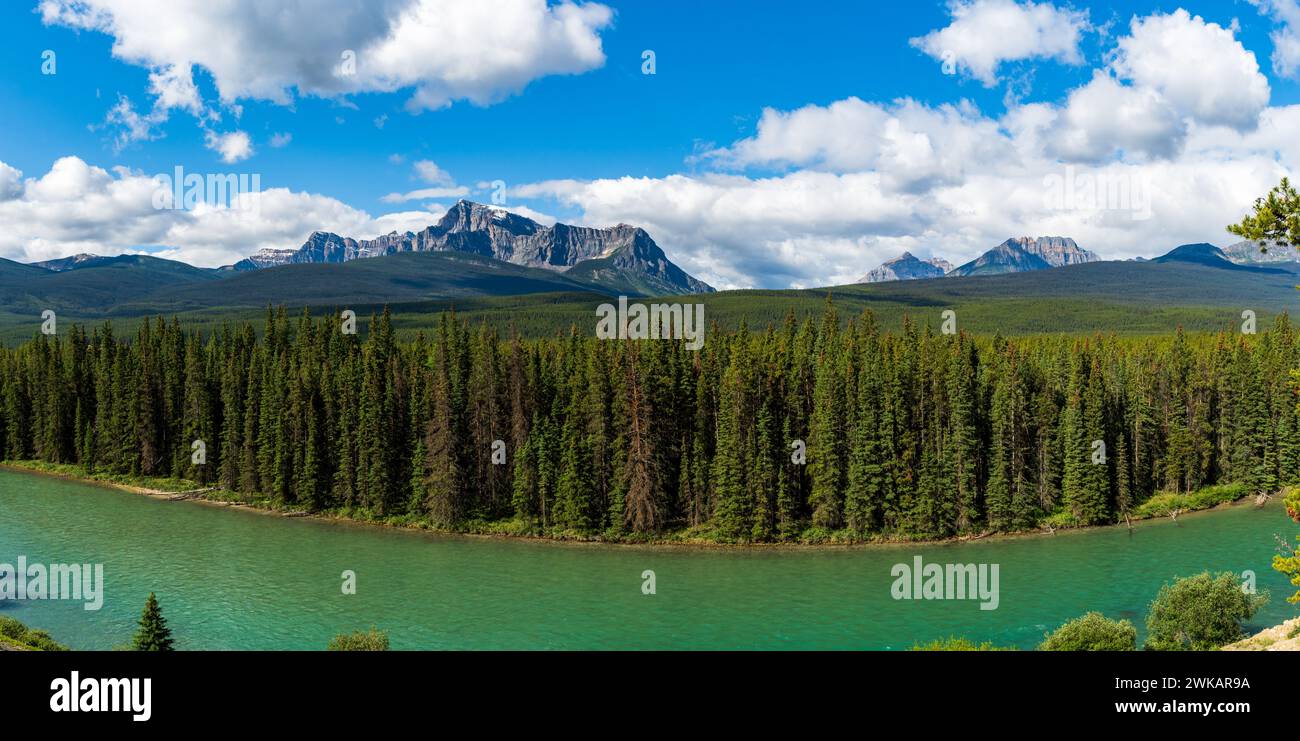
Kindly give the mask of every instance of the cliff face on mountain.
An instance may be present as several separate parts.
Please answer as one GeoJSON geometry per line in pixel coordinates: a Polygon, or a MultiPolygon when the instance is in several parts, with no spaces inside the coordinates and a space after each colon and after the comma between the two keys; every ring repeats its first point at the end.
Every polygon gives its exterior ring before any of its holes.
{"type": "Polygon", "coordinates": [[[688,293],[709,292],[714,289],[675,266],[643,228],[624,224],[604,229],[555,223],[552,227],[504,210],[460,200],[437,223],[417,232],[391,233],[369,240],[359,240],[327,232],[314,232],[297,250],[264,250],[232,266],[237,271],[261,269],[285,264],[336,263],[408,252],[452,251],[467,252],[519,265],[565,272],[582,265],[581,273],[604,277],[608,282],[633,284],[653,293],[688,293]]]}
{"type": "Polygon", "coordinates": [[[1009,239],[972,261],[952,270],[948,275],[957,276],[982,275],[1021,272],[1093,262],[1100,259],[1094,254],[1078,246],[1073,239],[1060,237],[1021,237],[1009,239]]]}

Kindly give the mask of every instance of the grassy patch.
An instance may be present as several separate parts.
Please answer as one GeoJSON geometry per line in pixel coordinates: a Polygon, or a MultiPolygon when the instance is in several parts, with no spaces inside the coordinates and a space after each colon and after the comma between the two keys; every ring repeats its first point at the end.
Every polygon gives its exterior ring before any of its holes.
{"type": "Polygon", "coordinates": [[[1071,512],[1062,508],[1055,511],[1040,521],[1040,526],[1046,529],[1068,529],[1082,526],[1080,522],[1071,512]]]}
{"type": "Polygon", "coordinates": [[[166,492],[178,492],[200,488],[205,486],[185,479],[149,477],[135,475],[88,471],[80,465],[50,463],[34,460],[0,460],[1,465],[33,472],[93,482],[150,489],[166,492]]]}
{"type": "Polygon", "coordinates": [[[1202,488],[1187,494],[1181,494],[1169,492],[1157,492],[1135,510],[1133,516],[1137,519],[1147,519],[1168,516],[1175,511],[1185,512],[1207,509],[1223,504],[1235,501],[1247,495],[1248,491],[1244,484],[1235,483],[1202,488]]]}

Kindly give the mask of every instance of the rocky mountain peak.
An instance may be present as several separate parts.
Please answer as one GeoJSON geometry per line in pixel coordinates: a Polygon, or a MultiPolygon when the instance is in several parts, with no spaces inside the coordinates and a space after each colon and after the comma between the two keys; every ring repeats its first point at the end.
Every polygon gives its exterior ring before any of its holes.
{"type": "Polygon", "coordinates": [[[975,259],[952,270],[949,275],[960,276],[1022,272],[1093,262],[1101,259],[1096,255],[1080,247],[1071,237],[1029,237],[1025,236],[1008,239],[975,259]]]}
{"type": "Polygon", "coordinates": [[[1007,240],[1004,245],[1018,249],[1023,252],[1043,259],[1049,266],[1056,267],[1097,261],[1101,259],[1094,254],[1079,247],[1074,239],[1066,237],[1041,237],[1035,238],[1026,236],[1007,240]]]}
{"type": "Polygon", "coordinates": [[[931,258],[927,260],[919,260],[908,250],[897,257],[885,262],[858,281],[862,283],[870,283],[942,277],[951,268],[951,264],[941,258],[931,258]]]}
{"type": "Polygon", "coordinates": [[[357,240],[328,232],[314,231],[298,250],[265,250],[232,266],[240,271],[291,263],[341,262],[404,252],[447,251],[466,252],[525,266],[565,272],[587,261],[610,260],[600,266],[600,279],[608,284],[636,286],[638,292],[689,293],[712,291],[711,287],[674,266],[644,228],[625,224],[606,229],[558,224],[547,226],[499,207],[489,206],[462,199],[456,202],[436,223],[416,233],[399,234],[395,231],[371,240],[357,240]]]}

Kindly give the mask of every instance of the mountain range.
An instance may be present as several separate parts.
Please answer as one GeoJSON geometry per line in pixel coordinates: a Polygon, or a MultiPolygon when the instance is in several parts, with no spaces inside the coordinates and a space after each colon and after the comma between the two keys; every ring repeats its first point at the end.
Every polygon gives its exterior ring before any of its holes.
{"type": "Polygon", "coordinates": [[[689,275],[673,264],[644,229],[625,224],[603,229],[557,223],[550,227],[506,210],[460,200],[436,223],[418,232],[394,232],[366,241],[322,231],[313,232],[302,246],[293,250],[264,250],[224,269],[242,272],[290,264],[338,263],[410,252],[456,252],[472,254],[521,266],[574,274],[582,279],[620,292],[644,295],[702,293],[714,291],[709,285],[689,275]]]}
{"type": "Polygon", "coordinates": [[[672,264],[645,230],[625,225],[604,229],[542,224],[499,209],[461,201],[436,223],[418,232],[393,233],[371,240],[358,240],[323,231],[313,233],[298,249],[263,252],[224,268],[208,269],[146,255],[103,256],[83,254],[29,264],[0,259],[0,343],[27,339],[44,309],[56,310],[60,323],[135,322],[152,315],[177,315],[213,329],[231,317],[258,317],[269,304],[324,313],[345,307],[368,313],[392,305],[416,328],[429,316],[449,308],[496,323],[503,331],[554,332],[582,325],[594,306],[614,296],[680,295],[692,291],[716,319],[781,320],[787,311],[820,313],[828,291],[848,309],[870,309],[882,318],[953,307],[962,309],[966,327],[1007,331],[1057,331],[1087,326],[1146,332],[1175,326],[1208,327],[1245,306],[1261,311],[1300,311],[1300,258],[1293,250],[1240,243],[1223,248],[1208,244],[1182,245],[1155,259],[1102,261],[1066,237],[1012,238],[956,269],[940,258],[921,259],[907,252],[866,275],[861,283],[831,288],[716,292],[672,264]]]}
{"type": "MultiPolygon", "coordinates": [[[[858,283],[873,283],[946,277],[957,277],[1028,272],[1101,261],[1097,255],[1081,247],[1070,237],[1021,237],[1007,240],[971,261],[953,269],[944,258],[918,259],[908,252],[885,262],[865,275],[858,283]]],[[[1222,248],[1206,243],[1183,245],[1149,262],[1196,262],[1219,267],[1300,264],[1300,251],[1278,245],[1263,251],[1256,242],[1244,241],[1222,248]]],[[[1147,259],[1138,257],[1132,261],[1143,262],[1147,259]]]]}
{"type": "MultiPolygon", "coordinates": [[[[160,315],[215,333],[228,321],[260,322],[269,305],[320,316],[348,307],[362,317],[391,308],[401,332],[425,331],[448,308],[469,321],[491,323],[502,335],[545,336],[590,329],[595,306],[611,301],[612,291],[590,282],[590,276],[523,266],[463,251],[402,252],[377,259],[358,259],[337,263],[293,264],[239,272],[205,269],[139,254],[80,261],[80,267],[58,270],[0,259],[0,343],[12,345],[32,337],[46,308],[57,312],[60,331],[76,323],[89,328],[110,319],[119,333],[132,334],[143,320],[160,315]]],[[[791,312],[801,320],[820,317],[829,294],[843,317],[870,309],[882,326],[897,326],[907,318],[931,324],[947,309],[957,310],[963,330],[1006,334],[1093,331],[1146,334],[1223,328],[1238,320],[1244,307],[1256,311],[1261,319],[1283,311],[1300,316],[1300,262],[1237,264],[1213,244],[1182,245],[1155,259],[1097,261],[1054,268],[937,280],[912,280],[803,289],[720,291],[691,296],[720,327],[781,325],[791,312]]]]}
{"type": "Polygon", "coordinates": [[[970,276],[1025,272],[1099,261],[1099,256],[1080,247],[1073,239],[1065,237],[1021,237],[1009,239],[971,261],[954,268],[945,259],[935,257],[923,262],[906,252],[871,271],[858,282],[870,283],[952,276],[970,276]]]}

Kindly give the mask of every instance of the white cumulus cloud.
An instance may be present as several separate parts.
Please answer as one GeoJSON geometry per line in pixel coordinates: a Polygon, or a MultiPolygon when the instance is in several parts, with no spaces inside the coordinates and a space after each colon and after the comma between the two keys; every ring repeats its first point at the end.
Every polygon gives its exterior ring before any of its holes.
{"type": "Polygon", "coordinates": [[[1052,59],[1075,66],[1084,62],[1079,47],[1083,34],[1091,28],[1087,12],[1058,7],[1049,2],[1016,2],[1012,0],[954,0],[948,5],[952,21],[950,25],[911,40],[911,44],[942,63],[969,74],[991,88],[997,83],[999,67],[1005,62],[1033,59],[1052,59]]]}
{"type": "Polygon", "coordinates": [[[205,145],[210,149],[217,152],[223,162],[232,163],[239,162],[252,156],[253,150],[251,139],[245,131],[234,131],[223,134],[219,134],[210,130],[205,133],[205,145]]]}
{"type": "Polygon", "coordinates": [[[363,3],[338,0],[270,4],[259,0],[170,0],[161,4],[132,0],[41,0],[38,9],[45,24],[103,32],[113,37],[113,56],[150,69],[155,95],[167,105],[189,109],[196,105],[191,72],[198,65],[211,73],[222,101],[228,103],[247,98],[289,103],[297,94],[331,97],[353,93],[409,90],[411,110],[439,108],[459,99],[486,106],[522,89],[531,81],[550,75],[584,73],[605,63],[600,34],[612,22],[613,12],[603,4],[526,0],[373,0],[363,3]]]}
{"type": "Polygon", "coordinates": [[[1300,0],[1249,0],[1260,12],[1272,18],[1278,25],[1270,37],[1274,45],[1271,61],[1274,72],[1279,76],[1294,79],[1300,79],[1300,0]]]}
{"type": "Polygon", "coordinates": [[[1131,20],[1129,35],[1119,40],[1113,67],[1117,73],[1139,86],[1157,91],[1181,113],[1203,123],[1228,126],[1241,130],[1253,128],[1261,111],[1269,104],[1270,89],[1267,79],[1260,71],[1255,55],[1246,49],[1235,37],[1234,31],[1180,9],[1170,14],[1159,14],[1131,20]]]}
{"type": "Polygon", "coordinates": [[[6,201],[18,197],[23,191],[22,172],[0,161],[0,201],[6,201]]]}
{"type": "Polygon", "coordinates": [[[1174,157],[1182,150],[1186,131],[1185,121],[1159,93],[1151,89],[1123,85],[1105,72],[1098,71],[1089,83],[1071,92],[1065,105],[1050,122],[1052,139],[1046,144],[1050,152],[1066,160],[1096,162],[1120,153],[1148,155],[1154,157],[1174,157]]]}
{"type": "Polygon", "coordinates": [[[434,185],[451,185],[454,181],[451,175],[431,160],[418,160],[412,164],[413,176],[422,181],[434,185]]]}
{"type": "Polygon", "coordinates": [[[762,113],[755,136],[706,154],[703,158],[731,167],[796,167],[830,171],[877,170],[907,188],[921,184],[961,178],[969,163],[1011,154],[1002,150],[1007,144],[998,134],[996,123],[982,116],[970,103],[929,107],[907,99],[888,104],[869,103],[853,97],[824,106],[810,105],[788,112],[768,108],[762,113]]]}
{"type": "Polygon", "coordinates": [[[392,231],[418,230],[437,221],[444,212],[417,210],[374,216],[328,196],[274,188],[241,195],[235,206],[203,203],[186,210],[154,207],[159,185],[151,175],[119,168],[110,172],[73,156],[58,159],[46,174],[14,184],[19,172],[0,162],[0,234],[0,257],[25,261],[45,260],[83,252],[112,255],[148,249],[152,254],[208,267],[230,264],[263,248],[297,248],[313,230],[325,230],[364,239],[392,231]]]}
{"type": "Polygon", "coordinates": [[[469,194],[470,190],[463,186],[453,186],[449,187],[439,187],[419,189],[402,193],[394,192],[384,196],[380,199],[387,203],[398,203],[416,200],[423,200],[447,198],[460,198],[469,194]]]}

